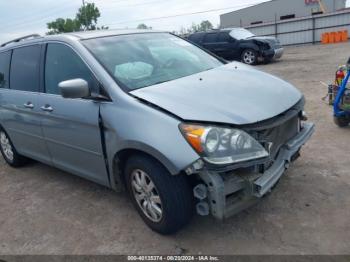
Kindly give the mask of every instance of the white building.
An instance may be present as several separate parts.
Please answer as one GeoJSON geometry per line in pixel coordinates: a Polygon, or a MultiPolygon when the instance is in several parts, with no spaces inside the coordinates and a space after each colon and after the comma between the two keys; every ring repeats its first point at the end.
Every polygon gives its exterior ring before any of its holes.
{"type": "Polygon", "coordinates": [[[224,14],[220,16],[221,28],[234,27],[242,27],[257,24],[289,19],[302,17],[323,13],[323,9],[324,9],[326,13],[341,10],[346,8],[346,0],[321,0],[323,8],[321,7],[318,0],[272,0],[267,2],[239,10],[224,14]]]}

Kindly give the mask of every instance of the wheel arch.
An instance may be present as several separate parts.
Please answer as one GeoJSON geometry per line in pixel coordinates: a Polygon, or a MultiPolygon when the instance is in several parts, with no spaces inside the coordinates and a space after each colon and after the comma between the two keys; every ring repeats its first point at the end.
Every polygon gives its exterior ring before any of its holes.
{"type": "Polygon", "coordinates": [[[142,148],[135,146],[129,147],[121,149],[114,153],[112,162],[111,167],[111,187],[118,191],[125,189],[125,180],[123,174],[126,162],[130,157],[137,154],[146,156],[156,161],[166,168],[169,173],[173,175],[177,175],[181,173],[181,171],[173,165],[169,159],[154,150],[148,148],[143,146],[142,148]]]}
{"type": "Polygon", "coordinates": [[[0,121],[0,130],[4,131],[6,134],[10,139],[12,142],[11,136],[10,135],[4,127],[0,121]]]}
{"type": "Polygon", "coordinates": [[[241,45],[240,48],[240,55],[242,55],[245,50],[251,49],[257,52],[260,52],[260,50],[259,46],[254,43],[245,43],[241,45]]]}

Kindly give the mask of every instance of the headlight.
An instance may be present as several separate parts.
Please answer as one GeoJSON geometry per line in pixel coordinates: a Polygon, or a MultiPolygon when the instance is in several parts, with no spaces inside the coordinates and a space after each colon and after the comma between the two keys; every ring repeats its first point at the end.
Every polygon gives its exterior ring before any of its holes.
{"type": "Polygon", "coordinates": [[[247,133],[241,130],[235,129],[222,128],[211,126],[180,124],[180,129],[185,138],[198,154],[202,156],[204,160],[212,164],[224,165],[225,164],[232,164],[266,157],[270,154],[263,148],[263,146],[247,133]]]}
{"type": "Polygon", "coordinates": [[[263,50],[269,50],[271,48],[269,43],[262,42],[258,42],[258,44],[262,49],[263,50]]]}

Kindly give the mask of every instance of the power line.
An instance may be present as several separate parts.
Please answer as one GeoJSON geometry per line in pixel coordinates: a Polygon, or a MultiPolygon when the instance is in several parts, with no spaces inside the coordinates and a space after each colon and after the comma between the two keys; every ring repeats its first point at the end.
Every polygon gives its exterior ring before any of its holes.
{"type": "Polygon", "coordinates": [[[140,6],[152,4],[157,3],[161,3],[159,2],[165,3],[164,0],[158,0],[149,2],[135,4],[129,5],[117,6],[112,8],[110,8],[106,11],[114,11],[114,8],[116,9],[119,8],[124,8],[131,7],[140,6]]]}
{"type": "Polygon", "coordinates": [[[35,17],[37,18],[32,17],[31,19],[27,19],[27,20],[16,23],[9,24],[9,25],[5,27],[8,29],[18,28],[26,26],[40,23],[43,21],[50,19],[54,19],[54,14],[57,19],[59,13],[63,13],[68,11],[71,10],[71,7],[66,7],[57,11],[59,10],[54,10],[51,12],[47,13],[43,16],[35,17]]]}
{"type": "MultiPolygon", "coordinates": [[[[171,15],[167,16],[155,17],[146,18],[142,19],[130,20],[123,21],[109,24],[107,24],[107,26],[111,26],[116,25],[134,22],[150,21],[171,18],[185,16],[193,15],[212,12],[220,11],[237,8],[243,7],[247,7],[258,3],[261,3],[261,1],[258,2],[249,4],[231,6],[231,7],[212,9],[195,12],[178,14],[171,15]]],[[[10,29],[24,27],[26,26],[41,23],[46,20],[53,19],[52,15],[50,14],[55,14],[56,18],[58,12],[62,12],[62,13],[71,9],[71,8],[66,5],[59,11],[56,10],[58,9],[53,10],[40,18],[39,19],[35,18],[30,19],[30,21],[22,21],[18,23],[6,27],[10,29]]],[[[145,5],[152,4],[158,2],[163,2],[165,1],[155,0],[157,1],[153,1],[149,2],[123,6],[121,7],[129,7],[145,5]]],[[[120,0],[115,2],[114,3],[124,2],[129,0],[120,0]]],[[[83,1],[83,5],[85,4],[85,0],[81,0],[83,1]]],[[[119,7],[114,7],[117,8],[119,7]]]]}
{"type": "MultiPolygon", "coordinates": [[[[56,7],[56,6],[49,8],[48,8],[41,10],[37,10],[40,11],[40,14],[44,14],[46,16],[49,14],[55,14],[61,10],[68,10],[69,7],[69,9],[75,5],[76,4],[70,1],[66,4],[65,3],[63,7],[61,3],[60,5],[56,7]]],[[[26,16],[20,16],[12,18],[11,21],[16,21],[16,23],[15,24],[11,22],[4,23],[0,24],[5,27],[13,25],[15,25],[33,21],[33,15],[28,15],[26,16]]],[[[41,17],[43,16],[38,16],[41,17]]]]}
{"type": "Polygon", "coordinates": [[[140,19],[132,20],[128,20],[120,22],[108,24],[106,25],[110,26],[128,23],[134,22],[138,22],[156,20],[165,19],[177,17],[193,15],[220,11],[242,7],[246,7],[254,5],[258,3],[262,3],[261,2],[260,0],[259,2],[241,5],[238,5],[229,7],[213,9],[206,10],[194,12],[178,14],[171,15],[167,16],[155,17],[140,19]]]}
{"type": "MultiPolygon", "coordinates": [[[[118,1],[114,1],[110,4],[117,4],[121,2],[127,2],[125,1],[130,2],[130,0],[120,0],[118,1]]],[[[93,0],[96,1],[100,1],[104,3],[107,1],[103,0],[93,0]]]]}

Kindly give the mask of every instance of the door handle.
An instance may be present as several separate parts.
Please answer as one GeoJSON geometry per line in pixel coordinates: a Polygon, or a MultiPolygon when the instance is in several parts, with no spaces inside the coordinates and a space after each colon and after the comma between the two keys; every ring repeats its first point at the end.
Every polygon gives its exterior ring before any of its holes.
{"type": "Polygon", "coordinates": [[[41,109],[42,110],[48,112],[52,112],[53,110],[53,108],[49,105],[44,105],[46,106],[42,106],[41,109]]]}
{"type": "Polygon", "coordinates": [[[34,107],[34,105],[30,102],[28,102],[24,104],[24,107],[29,109],[33,109],[34,107]]]}

